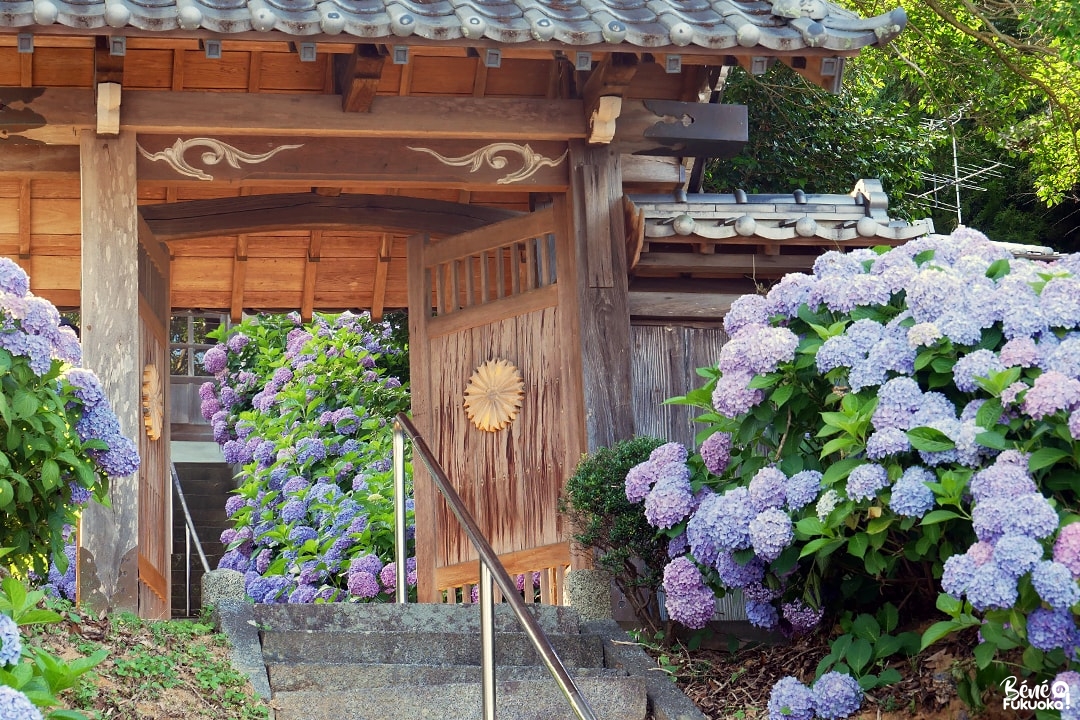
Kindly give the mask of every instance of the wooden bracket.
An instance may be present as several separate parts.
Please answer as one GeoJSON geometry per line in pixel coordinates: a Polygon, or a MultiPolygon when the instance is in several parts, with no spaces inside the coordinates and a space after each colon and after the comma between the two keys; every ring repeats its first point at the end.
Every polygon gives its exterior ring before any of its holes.
{"type": "Polygon", "coordinates": [[[737,154],[748,141],[748,122],[747,109],[744,105],[685,102],[646,99],[642,101],[626,101],[618,122],[616,137],[623,152],[646,155],[684,157],[727,158],[737,154]]]}
{"type": "Polygon", "coordinates": [[[586,117],[589,123],[590,133],[588,140],[590,144],[609,144],[614,136],[614,124],[621,110],[622,100],[638,69],[638,59],[635,55],[624,53],[612,53],[591,72],[582,92],[586,117]]]}
{"type": "Polygon", "coordinates": [[[375,45],[358,45],[349,56],[335,56],[335,72],[337,89],[341,96],[342,110],[348,112],[369,112],[381,78],[385,56],[375,45]]]}
{"type": "Polygon", "coordinates": [[[119,83],[106,82],[97,84],[97,124],[96,131],[98,135],[118,135],[120,122],[121,87],[119,83]]]}

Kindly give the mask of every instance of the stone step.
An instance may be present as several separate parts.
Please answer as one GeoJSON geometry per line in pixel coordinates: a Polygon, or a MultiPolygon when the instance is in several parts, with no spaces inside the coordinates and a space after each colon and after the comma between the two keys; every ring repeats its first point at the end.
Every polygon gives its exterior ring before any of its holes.
{"type": "MultiPolygon", "coordinates": [[[[479,633],[479,605],[413,604],[402,605],[375,603],[328,603],[308,605],[260,604],[255,605],[255,620],[263,630],[301,630],[335,632],[366,631],[395,631],[414,632],[435,629],[446,632],[479,633]]],[[[545,634],[576,634],[579,628],[578,614],[571,607],[532,605],[529,610],[545,634]]],[[[522,632],[516,616],[508,605],[497,605],[495,609],[495,627],[497,632],[522,632]]]]}
{"type": "MultiPolygon", "coordinates": [[[[274,693],[275,720],[409,720],[443,718],[458,720],[482,720],[482,692],[479,683],[450,683],[445,685],[366,688],[359,692],[335,692],[311,691],[274,693]]],[[[572,720],[575,716],[567,700],[552,679],[543,681],[511,680],[499,682],[496,689],[496,716],[516,720],[572,720]]],[[[581,678],[577,685],[599,720],[644,720],[648,711],[645,687],[641,679],[632,677],[609,677],[605,678],[581,678]]]]}
{"type": "MultiPolygon", "coordinates": [[[[262,650],[265,663],[319,662],[328,663],[380,663],[434,665],[467,665],[480,663],[481,645],[479,632],[443,632],[439,624],[431,624],[433,630],[412,632],[392,631],[262,631],[262,650]]],[[[602,667],[604,658],[601,638],[589,635],[565,635],[547,634],[556,653],[567,667],[602,667]]],[[[496,636],[495,649],[496,663],[504,665],[536,665],[542,662],[525,633],[501,633],[496,636]]]]}
{"type": "MultiPolygon", "coordinates": [[[[267,666],[270,685],[273,692],[318,691],[346,691],[374,687],[456,684],[482,681],[480,665],[408,665],[386,664],[347,664],[300,662],[296,663],[272,663],[267,666]]],[[[499,681],[554,681],[545,666],[497,666],[495,675],[499,681]]],[[[575,681],[582,678],[624,677],[626,671],[604,668],[571,668],[567,670],[575,681]]]]}

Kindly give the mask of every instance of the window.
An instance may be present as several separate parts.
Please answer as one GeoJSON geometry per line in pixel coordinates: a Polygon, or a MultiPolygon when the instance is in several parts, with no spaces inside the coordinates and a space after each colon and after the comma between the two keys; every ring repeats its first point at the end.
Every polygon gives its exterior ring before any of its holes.
{"type": "Polygon", "coordinates": [[[202,368],[203,354],[217,342],[207,337],[210,332],[228,324],[228,317],[224,314],[192,311],[173,315],[170,326],[171,372],[172,376],[184,376],[203,377],[211,375],[202,368]]]}

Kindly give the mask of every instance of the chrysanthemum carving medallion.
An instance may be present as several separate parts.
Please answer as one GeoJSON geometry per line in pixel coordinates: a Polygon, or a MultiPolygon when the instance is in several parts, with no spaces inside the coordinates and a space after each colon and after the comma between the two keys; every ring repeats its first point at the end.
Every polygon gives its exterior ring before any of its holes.
{"type": "Polygon", "coordinates": [[[500,431],[514,420],[521,406],[524,386],[519,370],[507,360],[499,359],[488,361],[480,365],[473,374],[465,391],[464,407],[469,418],[479,430],[489,432],[500,431]]]}

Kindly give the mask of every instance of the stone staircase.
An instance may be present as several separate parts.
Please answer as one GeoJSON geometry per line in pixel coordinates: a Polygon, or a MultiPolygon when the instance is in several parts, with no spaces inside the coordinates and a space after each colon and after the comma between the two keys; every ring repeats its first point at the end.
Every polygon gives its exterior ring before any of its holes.
{"type": "MultiPolygon", "coordinates": [[[[398,720],[439,717],[460,720],[482,719],[479,618],[478,605],[363,604],[259,605],[230,600],[216,604],[217,621],[233,642],[233,662],[249,674],[257,692],[268,698],[278,720],[398,720]]],[[[580,622],[573,608],[536,605],[531,610],[599,720],[635,720],[703,717],[636,645],[618,642],[628,639],[613,621],[580,622]]],[[[507,606],[496,606],[497,715],[502,720],[570,720],[576,716],[507,606]]]]}

